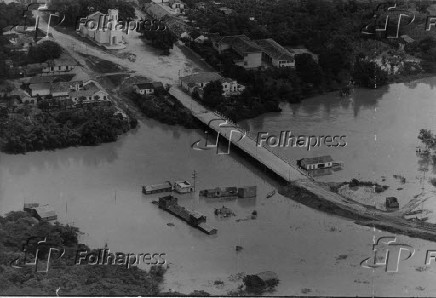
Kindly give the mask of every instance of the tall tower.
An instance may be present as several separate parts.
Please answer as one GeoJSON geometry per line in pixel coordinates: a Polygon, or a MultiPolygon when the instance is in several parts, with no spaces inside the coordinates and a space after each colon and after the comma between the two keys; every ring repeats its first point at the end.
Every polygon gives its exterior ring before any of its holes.
{"type": "Polygon", "coordinates": [[[115,24],[118,20],[118,9],[108,9],[108,20],[113,20],[115,24]]]}

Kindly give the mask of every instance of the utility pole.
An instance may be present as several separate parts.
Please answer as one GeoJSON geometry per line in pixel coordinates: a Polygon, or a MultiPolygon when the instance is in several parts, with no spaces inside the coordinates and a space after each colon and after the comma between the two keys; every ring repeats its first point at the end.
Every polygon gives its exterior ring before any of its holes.
{"type": "Polygon", "coordinates": [[[197,174],[198,174],[196,170],[194,170],[192,176],[194,183],[194,193],[196,190],[196,182],[197,174]]]}

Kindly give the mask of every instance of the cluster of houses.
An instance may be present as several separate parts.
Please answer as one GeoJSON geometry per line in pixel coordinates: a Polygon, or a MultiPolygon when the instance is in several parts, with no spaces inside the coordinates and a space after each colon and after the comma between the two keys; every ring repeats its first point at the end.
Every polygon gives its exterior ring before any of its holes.
{"type": "Polygon", "coordinates": [[[210,38],[213,48],[221,54],[226,51],[230,50],[237,55],[234,60],[235,65],[241,66],[247,69],[255,69],[273,67],[295,67],[295,56],[303,54],[310,54],[315,61],[319,61],[317,56],[304,48],[289,49],[282,46],[271,38],[256,40],[252,40],[244,35],[237,35],[233,36],[211,36],[210,38]]]}
{"type": "Polygon", "coordinates": [[[241,93],[245,90],[245,86],[240,84],[235,80],[228,78],[222,77],[219,73],[215,72],[200,72],[180,78],[180,84],[183,90],[192,95],[196,90],[201,99],[203,97],[204,91],[204,87],[211,82],[216,81],[220,81],[222,85],[223,89],[223,95],[227,97],[229,96],[242,94],[241,93]]]}

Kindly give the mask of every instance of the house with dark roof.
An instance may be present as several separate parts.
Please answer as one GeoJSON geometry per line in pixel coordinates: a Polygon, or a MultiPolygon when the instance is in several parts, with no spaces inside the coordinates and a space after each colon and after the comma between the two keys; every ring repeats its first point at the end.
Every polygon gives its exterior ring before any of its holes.
{"type": "Polygon", "coordinates": [[[134,84],[134,90],[137,94],[144,95],[149,95],[154,94],[155,90],[155,86],[153,83],[149,82],[145,83],[134,84]]]}
{"type": "Polygon", "coordinates": [[[73,58],[68,55],[63,53],[58,59],[51,60],[47,62],[47,66],[42,69],[42,73],[45,74],[49,75],[62,72],[69,72],[75,68],[78,64],[73,58]]]}
{"type": "Polygon", "coordinates": [[[295,58],[293,54],[288,50],[282,46],[272,39],[268,38],[269,39],[263,39],[255,41],[257,45],[261,48],[263,52],[262,57],[265,63],[274,67],[295,67],[295,58]]]}
{"type": "Polygon", "coordinates": [[[155,3],[148,3],[144,5],[144,9],[146,13],[150,16],[155,19],[160,20],[164,17],[171,14],[168,11],[160,5],[155,3]]]}
{"type": "Polygon", "coordinates": [[[221,54],[224,50],[232,50],[238,54],[240,58],[235,60],[235,65],[241,66],[247,69],[257,68],[262,66],[262,50],[257,44],[250,40],[247,36],[243,35],[234,35],[236,36],[212,37],[212,46],[221,54]]]}
{"type": "Polygon", "coordinates": [[[332,167],[333,163],[333,160],[331,156],[327,155],[327,156],[316,157],[312,158],[304,158],[299,161],[301,167],[307,170],[311,170],[318,169],[328,168],[332,167]]]}

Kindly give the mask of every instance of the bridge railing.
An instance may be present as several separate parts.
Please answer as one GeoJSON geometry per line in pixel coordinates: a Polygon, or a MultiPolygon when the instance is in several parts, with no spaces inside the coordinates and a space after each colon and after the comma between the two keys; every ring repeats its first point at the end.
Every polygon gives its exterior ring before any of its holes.
{"type": "Polygon", "coordinates": [[[284,157],[280,156],[269,147],[263,144],[259,146],[258,145],[257,140],[257,136],[252,133],[251,131],[247,130],[244,129],[235,123],[224,115],[216,111],[212,112],[219,118],[225,120],[226,120],[229,125],[234,127],[247,137],[252,141],[254,142],[254,146],[265,149],[271,154],[272,154],[277,158],[284,162],[291,167],[296,170],[300,173],[310,178],[312,177],[307,173],[298,166],[296,161],[290,161],[284,157]]]}

